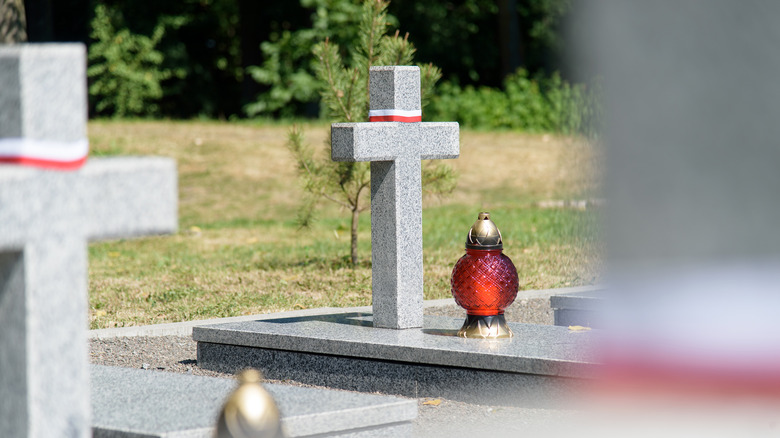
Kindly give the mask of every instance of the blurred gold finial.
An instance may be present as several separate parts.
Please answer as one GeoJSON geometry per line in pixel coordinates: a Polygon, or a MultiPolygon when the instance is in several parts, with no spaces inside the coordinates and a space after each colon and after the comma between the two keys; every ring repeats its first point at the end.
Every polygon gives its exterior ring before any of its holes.
{"type": "Polygon", "coordinates": [[[257,371],[250,368],[239,373],[238,378],[240,385],[228,398],[219,417],[215,434],[215,438],[283,438],[280,420],[280,413],[272,397],[260,384],[263,376],[257,371]]]}

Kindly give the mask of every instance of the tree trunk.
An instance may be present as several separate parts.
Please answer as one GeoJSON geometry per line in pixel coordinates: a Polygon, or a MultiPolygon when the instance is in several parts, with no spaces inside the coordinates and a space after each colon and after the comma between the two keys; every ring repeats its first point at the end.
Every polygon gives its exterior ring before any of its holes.
{"type": "Polygon", "coordinates": [[[25,8],[22,0],[4,0],[0,2],[0,44],[18,43],[27,41],[25,8]]]}
{"type": "Polygon", "coordinates": [[[519,67],[523,66],[523,50],[517,8],[517,0],[498,0],[498,6],[499,12],[497,16],[498,20],[498,29],[499,45],[501,56],[501,79],[503,80],[507,75],[511,74],[519,67]]]}
{"type": "Polygon", "coordinates": [[[239,14],[239,28],[241,55],[241,66],[244,71],[241,83],[241,106],[255,102],[258,94],[268,88],[267,86],[261,87],[246,70],[248,66],[261,66],[263,62],[263,55],[259,45],[268,39],[271,30],[270,26],[272,19],[264,2],[253,0],[238,0],[239,14]]]}
{"type": "Polygon", "coordinates": [[[359,212],[357,208],[353,208],[352,212],[351,231],[351,261],[353,266],[357,264],[358,260],[358,250],[357,246],[358,238],[358,226],[359,212]]]}

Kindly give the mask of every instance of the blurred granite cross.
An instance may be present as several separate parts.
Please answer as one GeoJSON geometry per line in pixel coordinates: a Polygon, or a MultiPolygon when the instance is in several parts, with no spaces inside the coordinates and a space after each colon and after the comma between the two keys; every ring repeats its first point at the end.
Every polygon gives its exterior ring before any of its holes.
{"type": "Polygon", "coordinates": [[[177,228],[177,178],[175,161],[165,158],[143,157],[113,157],[88,160],[86,48],[81,44],[0,44],[0,437],[62,437],[85,438],[92,435],[87,336],[88,304],[88,241],[131,237],[175,232],[177,228]]]}

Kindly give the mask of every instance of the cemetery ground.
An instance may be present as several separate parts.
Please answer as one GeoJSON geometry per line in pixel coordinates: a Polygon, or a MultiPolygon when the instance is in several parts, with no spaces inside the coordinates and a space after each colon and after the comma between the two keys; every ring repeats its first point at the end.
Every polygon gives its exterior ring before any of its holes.
{"type": "MultiPolygon", "coordinates": [[[[492,433],[494,437],[540,436],[556,436],[554,426],[575,418],[578,412],[574,410],[494,405],[482,405],[436,397],[417,398],[418,413],[414,423],[414,437],[454,437],[475,436],[486,428],[501,424],[501,431],[492,433]]],[[[148,370],[152,372],[168,372],[227,378],[235,378],[231,375],[198,367],[196,359],[196,344],[190,336],[133,336],[90,340],[91,363],[96,364],[148,370]]],[[[318,388],[311,385],[304,385],[291,380],[265,380],[270,383],[318,388]]],[[[343,391],[338,389],[330,389],[334,391],[343,391]]]]}
{"type": "MultiPolygon", "coordinates": [[[[101,120],[89,122],[89,136],[92,155],[156,155],[174,158],[178,162],[180,231],[175,235],[91,244],[89,250],[90,328],[133,326],[330,306],[339,307],[370,305],[371,293],[370,211],[360,215],[359,265],[349,265],[349,213],[323,198],[318,211],[318,219],[310,229],[299,229],[295,218],[302,194],[293,160],[285,147],[289,124],[101,120]]],[[[521,290],[555,288],[596,283],[600,261],[597,228],[598,206],[591,201],[598,197],[599,151],[583,140],[546,134],[527,134],[515,132],[478,132],[466,130],[461,133],[461,157],[457,160],[446,160],[460,175],[456,190],[447,197],[424,197],[423,226],[426,299],[450,298],[449,278],[453,265],[462,254],[465,235],[479,211],[490,210],[504,237],[505,251],[518,267],[521,290]]],[[[324,155],[330,125],[310,122],[302,126],[308,142],[324,155]]]]}

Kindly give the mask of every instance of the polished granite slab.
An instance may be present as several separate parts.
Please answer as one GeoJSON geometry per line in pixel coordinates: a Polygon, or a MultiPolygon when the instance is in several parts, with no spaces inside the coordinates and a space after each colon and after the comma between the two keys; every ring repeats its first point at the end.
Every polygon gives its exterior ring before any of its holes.
{"type": "MultiPolygon", "coordinates": [[[[236,380],[219,378],[93,365],[91,369],[91,393],[93,433],[95,438],[135,438],[140,437],[181,438],[212,437],[218,414],[226,398],[237,385],[236,380]]],[[[381,437],[412,436],[412,423],[417,415],[417,401],[394,397],[274,384],[263,384],[275,399],[282,415],[282,426],[287,437],[381,437]]]]}
{"type": "Polygon", "coordinates": [[[489,340],[460,338],[455,335],[463,320],[453,318],[425,315],[423,329],[394,330],[373,328],[371,313],[337,312],[333,314],[239,322],[193,327],[193,339],[200,343],[230,345],[401,362],[564,377],[587,377],[593,374],[596,360],[593,350],[597,337],[595,332],[572,331],[565,327],[509,323],[514,335],[512,339],[489,340]]]}
{"type": "Polygon", "coordinates": [[[455,318],[426,315],[423,329],[394,330],[373,328],[371,314],[344,310],[322,315],[237,322],[194,327],[193,337],[198,343],[198,366],[222,372],[235,372],[246,367],[258,368],[270,379],[287,379],[308,384],[365,392],[376,392],[413,397],[440,397],[474,403],[537,407],[558,407],[563,402],[574,399],[590,382],[598,367],[594,350],[599,334],[595,331],[573,331],[565,327],[509,323],[515,335],[512,339],[492,340],[458,338],[455,334],[463,321],[455,318]]]}

